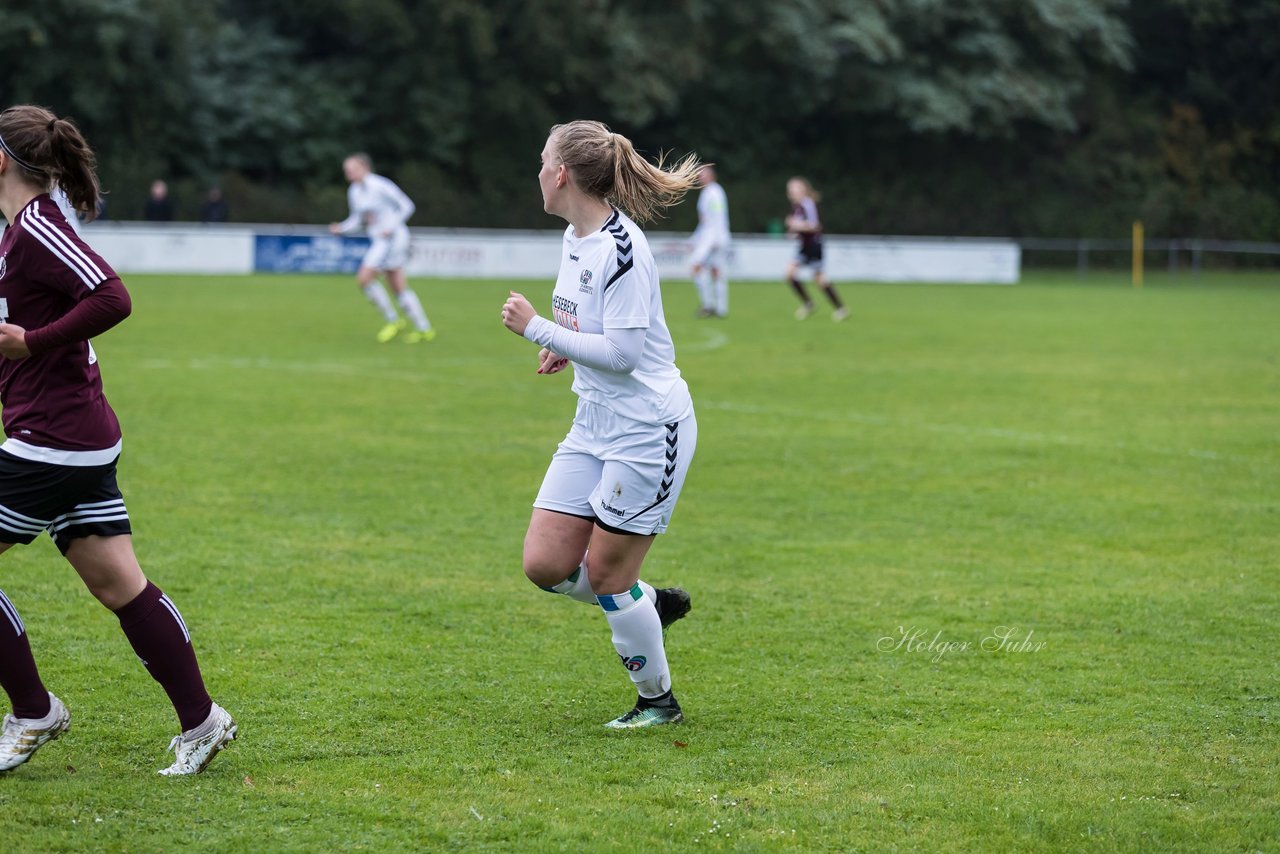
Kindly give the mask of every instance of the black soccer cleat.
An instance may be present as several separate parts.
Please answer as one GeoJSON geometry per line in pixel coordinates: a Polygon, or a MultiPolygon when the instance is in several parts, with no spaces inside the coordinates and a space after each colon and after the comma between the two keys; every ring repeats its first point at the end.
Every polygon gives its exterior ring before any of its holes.
{"type": "Polygon", "coordinates": [[[655,608],[659,616],[662,628],[665,629],[678,620],[686,616],[691,609],[691,598],[687,591],[678,587],[655,589],[656,597],[655,608]]]}

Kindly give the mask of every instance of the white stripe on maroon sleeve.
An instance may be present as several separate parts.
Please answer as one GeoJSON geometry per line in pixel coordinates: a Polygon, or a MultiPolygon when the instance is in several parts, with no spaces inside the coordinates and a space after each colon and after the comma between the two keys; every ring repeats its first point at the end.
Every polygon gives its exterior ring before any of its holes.
{"type": "Polygon", "coordinates": [[[108,278],[103,271],[60,231],[36,212],[34,208],[28,208],[21,217],[26,230],[76,273],[88,288],[93,289],[108,278]]]}
{"type": "Polygon", "coordinates": [[[42,224],[47,226],[54,238],[67,247],[74,257],[80,259],[97,279],[98,283],[108,278],[104,270],[81,247],[77,242],[79,235],[69,236],[41,213],[38,205],[31,208],[31,212],[42,224]]]}

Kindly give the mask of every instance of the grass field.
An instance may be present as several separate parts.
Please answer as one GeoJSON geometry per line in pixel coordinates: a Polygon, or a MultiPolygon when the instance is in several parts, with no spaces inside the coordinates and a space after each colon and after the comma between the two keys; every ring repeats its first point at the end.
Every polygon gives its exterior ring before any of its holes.
{"type": "MultiPolygon", "coordinates": [[[[72,709],[73,730],[0,782],[0,847],[6,851],[633,850],[1280,851],[1280,669],[1276,655],[1280,593],[1280,284],[1272,277],[1153,278],[1138,292],[1119,278],[1033,275],[1019,288],[844,285],[854,316],[839,326],[824,311],[799,324],[783,285],[739,284],[728,321],[695,321],[691,284],[666,284],[668,317],[698,410],[701,445],[670,532],[654,545],[644,577],[691,590],[695,611],[667,634],[676,687],[689,720],[683,727],[619,735],[600,727],[634,700],[598,610],[535,590],[518,566],[530,501],[574,410],[569,375],[535,376],[535,348],[502,329],[497,316],[509,283],[419,282],[440,337],[429,346],[375,345],[376,316],[346,277],[131,278],[135,316],[97,343],[109,395],[126,428],[121,477],[144,567],[184,610],[213,696],[238,716],[242,737],[198,779],[158,778],[177,721],[109,615],[85,592],[46,538],[5,555],[0,583],[24,616],[45,681],[72,709]]],[[[519,284],[545,312],[551,284],[519,284]]]]}

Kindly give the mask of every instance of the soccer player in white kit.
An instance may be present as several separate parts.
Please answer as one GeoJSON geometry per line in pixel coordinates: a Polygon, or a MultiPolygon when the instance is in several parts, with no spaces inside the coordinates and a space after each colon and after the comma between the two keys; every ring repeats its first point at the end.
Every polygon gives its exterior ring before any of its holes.
{"type": "Polygon", "coordinates": [[[577,121],[553,127],[543,151],[539,181],[546,211],[568,220],[550,317],[540,317],[525,297],[512,291],[502,310],[503,324],[540,347],[538,374],[555,374],[572,361],[578,405],[572,427],[554,455],[536,499],[524,545],[523,566],[528,579],[546,590],[600,606],[611,628],[613,644],[638,693],[635,708],[605,725],[616,730],[678,723],[684,718],[672,690],[662,628],[689,612],[689,595],[679,588],[658,590],[639,580],[641,565],[656,535],[667,528],[696,446],[697,426],[688,387],[674,363],[674,347],[665,321],[655,261],[645,236],[626,211],[643,221],[678,201],[696,182],[697,162],[690,156],[666,171],[638,155],[629,141],[598,122],[577,121]]]}
{"type": "Polygon", "coordinates": [[[404,337],[407,343],[430,341],[436,336],[416,293],[408,287],[404,268],[409,256],[410,238],[407,223],[416,206],[399,187],[388,179],[372,172],[371,159],[365,153],[353,153],[343,161],[344,174],[349,183],[348,198],[350,213],[344,221],[329,225],[333,234],[349,234],[366,231],[372,242],[357,272],[357,282],[366,296],[382,314],[385,323],[376,336],[378,343],[388,343],[412,324],[413,330],[404,337]],[[407,320],[399,317],[386,290],[378,279],[380,272],[384,276],[407,320]]]}
{"type": "Polygon", "coordinates": [[[717,179],[714,167],[704,163],[697,176],[701,189],[697,204],[699,223],[691,238],[692,248],[691,255],[692,273],[700,301],[699,317],[726,317],[728,313],[728,261],[730,241],[730,229],[726,194],[717,179]]]}
{"type": "Polygon", "coordinates": [[[82,234],[82,223],[79,217],[79,213],[75,208],[64,189],[56,184],[52,184],[49,191],[50,196],[77,235],[82,234]]]}

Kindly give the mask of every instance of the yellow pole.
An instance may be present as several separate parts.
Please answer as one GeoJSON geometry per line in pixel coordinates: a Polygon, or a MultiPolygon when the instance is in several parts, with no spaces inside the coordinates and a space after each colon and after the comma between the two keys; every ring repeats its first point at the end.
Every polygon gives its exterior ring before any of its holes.
{"type": "Polygon", "coordinates": [[[1134,289],[1143,287],[1144,228],[1142,221],[1134,221],[1132,232],[1132,281],[1134,289]]]}

